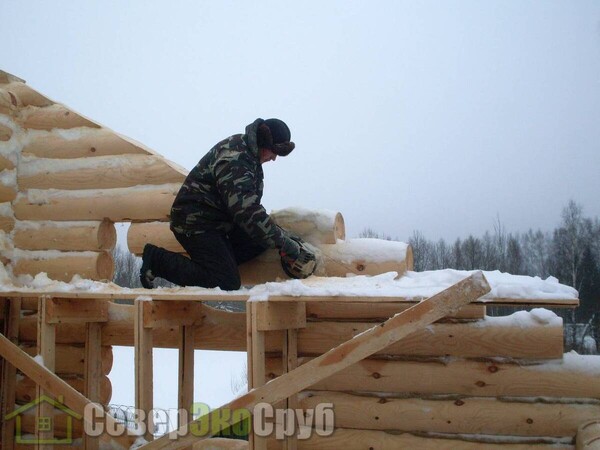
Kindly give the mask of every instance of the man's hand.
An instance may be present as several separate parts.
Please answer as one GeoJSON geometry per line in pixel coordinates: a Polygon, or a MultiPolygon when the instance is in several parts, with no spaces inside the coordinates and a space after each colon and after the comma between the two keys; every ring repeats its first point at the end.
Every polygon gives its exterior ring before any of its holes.
{"type": "Polygon", "coordinates": [[[300,247],[298,243],[294,240],[285,235],[285,239],[283,244],[279,251],[281,258],[285,259],[291,263],[297,260],[300,255],[300,247]]]}

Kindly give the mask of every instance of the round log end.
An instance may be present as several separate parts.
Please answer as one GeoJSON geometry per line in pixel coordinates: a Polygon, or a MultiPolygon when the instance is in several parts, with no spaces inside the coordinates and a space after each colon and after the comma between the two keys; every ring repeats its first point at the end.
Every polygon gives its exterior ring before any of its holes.
{"type": "Polygon", "coordinates": [[[113,222],[106,220],[104,220],[100,225],[98,229],[98,244],[100,250],[107,250],[109,251],[114,249],[116,245],[117,239],[116,229],[113,222]]]}
{"type": "Polygon", "coordinates": [[[340,240],[345,240],[346,236],[344,219],[341,213],[339,212],[335,214],[334,227],[334,235],[337,242],[338,238],[340,240]]]}
{"type": "Polygon", "coordinates": [[[112,256],[107,252],[103,252],[98,255],[96,263],[96,271],[100,280],[112,280],[114,275],[114,262],[112,256]]]}
{"type": "Polygon", "coordinates": [[[0,141],[7,141],[11,139],[13,132],[11,129],[3,125],[0,125],[0,141]]]}

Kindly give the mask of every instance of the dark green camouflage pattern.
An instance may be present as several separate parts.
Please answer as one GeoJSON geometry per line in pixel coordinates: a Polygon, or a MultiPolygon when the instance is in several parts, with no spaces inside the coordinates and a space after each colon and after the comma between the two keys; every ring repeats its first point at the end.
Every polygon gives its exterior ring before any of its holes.
{"type": "Polygon", "coordinates": [[[228,234],[236,225],[247,233],[255,242],[263,242],[266,247],[280,247],[284,238],[281,232],[272,221],[261,203],[263,191],[263,172],[256,140],[257,128],[264,120],[258,119],[246,127],[246,133],[231,136],[218,143],[205,155],[188,175],[176,197],[171,210],[171,230],[184,234],[193,234],[217,230],[228,234]]]}

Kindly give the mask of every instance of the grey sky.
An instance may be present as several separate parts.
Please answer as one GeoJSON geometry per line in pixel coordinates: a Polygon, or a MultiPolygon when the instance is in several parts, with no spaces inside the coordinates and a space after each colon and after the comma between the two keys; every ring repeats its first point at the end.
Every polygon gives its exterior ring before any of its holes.
{"type": "Polygon", "coordinates": [[[581,203],[587,215],[600,216],[600,1],[327,2],[69,1],[3,1],[0,5],[4,43],[0,48],[1,68],[21,77],[47,95],[112,128],[143,142],[189,170],[216,141],[239,131],[257,117],[280,117],[289,124],[298,149],[289,157],[267,164],[264,203],[268,210],[294,205],[339,210],[345,215],[349,236],[368,226],[406,240],[415,228],[432,238],[452,238],[491,229],[497,214],[509,230],[519,231],[531,227],[550,229],[558,223],[561,209],[571,197],[581,203]]]}

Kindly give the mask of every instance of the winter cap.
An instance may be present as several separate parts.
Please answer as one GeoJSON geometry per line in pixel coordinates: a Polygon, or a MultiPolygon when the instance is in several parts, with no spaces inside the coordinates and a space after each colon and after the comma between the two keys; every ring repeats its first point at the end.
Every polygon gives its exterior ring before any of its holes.
{"type": "Polygon", "coordinates": [[[276,154],[280,156],[287,156],[295,148],[295,144],[290,141],[291,137],[291,133],[288,126],[281,120],[274,118],[264,120],[264,125],[266,125],[270,132],[270,139],[267,138],[268,143],[267,147],[271,149],[276,154]]]}

